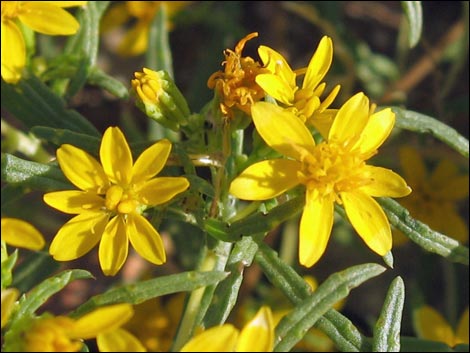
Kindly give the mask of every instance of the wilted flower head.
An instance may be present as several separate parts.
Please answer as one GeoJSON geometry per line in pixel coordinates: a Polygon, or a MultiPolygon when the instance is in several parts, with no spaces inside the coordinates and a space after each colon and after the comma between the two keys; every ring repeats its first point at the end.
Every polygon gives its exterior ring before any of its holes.
{"type": "Polygon", "coordinates": [[[262,99],[265,95],[264,91],[256,82],[256,75],[268,71],[262,67],[261,64],[250,57],[243,57],[242,52],[247,41],[259,35],[256,32],[249,34],[239,41],[234,50],[228,49],[224,50],[225,59],[223,63],[224,70],[213,73],[208,80],[208,87],[215,90],[220,101],[220,108],[223,114],[229,118],[233,118],[236,110],[240,110],[251,116],[250,108],[253,103],[262,99]]]}

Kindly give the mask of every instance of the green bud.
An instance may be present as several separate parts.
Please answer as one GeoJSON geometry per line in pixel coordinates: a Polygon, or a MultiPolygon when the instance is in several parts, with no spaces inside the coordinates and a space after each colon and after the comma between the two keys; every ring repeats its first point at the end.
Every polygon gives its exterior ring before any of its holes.
{"type": "Polygon", "coordinates": [[[174,131],[178,131],[181,125],[186,125],[190,112],[188,105],[184,97],[168,73],[164,70],[158,71],[154,71],[147,68],[143,68],[143,72],[135,72],[135,79],[131,80],[132,88],[133,92],[137,98],[136,105],[140,109],[149,117],[158,122],[162,125],[174,131]]]}

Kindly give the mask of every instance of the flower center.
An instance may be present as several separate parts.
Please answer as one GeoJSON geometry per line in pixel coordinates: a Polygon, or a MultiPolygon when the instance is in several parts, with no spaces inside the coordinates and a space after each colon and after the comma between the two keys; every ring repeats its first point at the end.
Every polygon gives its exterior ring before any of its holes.
{"type": "Polygon", "coordinates": [[[139,203],[135,198],[133,194],[130,190],[124,190],[121,186],[117,185],[112,185],[106,192],[105,202],[105,206],[107,210],[119,213],[120,214],[128,214],[134,212],[139,204],[139,203]]]}
{"type": "Polygon", "coordinates": [[[338,144],[322,142],[314,148],[313,154],[306,152],[301,161],[303,165],[299,175],[300,182],[307,186],[308,191],[314,191],[314,195],[320,197],[333,196],[336,202],[341,203],[337,193],[345,191],[349,191],[365,185],[371,182],[364,168],[366,164],[361,156],[350,152],[338,144]]]}
{"type": "Polygon", "coordinates": [[[1,4],[1,17],[2,21],[15,19],[19,14],[21,6],[21,1],[2,1],[1,4]]]}

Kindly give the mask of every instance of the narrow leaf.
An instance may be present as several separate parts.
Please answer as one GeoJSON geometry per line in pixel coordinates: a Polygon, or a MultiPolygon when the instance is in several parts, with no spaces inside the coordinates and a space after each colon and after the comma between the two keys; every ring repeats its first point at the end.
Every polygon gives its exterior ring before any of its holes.
{"type": "Polygon", "coordinates": [[[167,71],[170,76],[174,78],[171,50],[169,40],[169,34],[167,25],[168,21],[166,6],[162,4],[152,22],[150,27],[148,48],[146,54],[146,66],[156,71],[161,70],[167,71]]]}
{"type": "Polygon", "coordinates": [[[288,351],[294,347],[303,337],[308,330],[314,325],[317,320],[329,310],[336,303],[347,296],[352,288],[355,288],[367,280],[380,274],[385,271],[385,267],[375,264],[364,264],[351,267],[347,269],[332,275],[324,282],[319,286],[315,292],[301,303],[291,312],[282,319],[276,328],[276,344],[273,350],[279,352],[288,351]]]}
{"type": "Polygon", "coordinates": [[[404,283],[401,277],[396,277],[392,282],[386,297],[380,316],[375,325],[373,340],[373,352],[400,352],[400,334],[402,315],[405,296],[405,292],[404,283]]]}
{"type": "Polygon", "coordinates": [[[14,184],[18,184],[23,186],[27,186],[34,190],[49,191],[68,189],[74,188],[67,180],[61,171],[57,166],[43,164],[24,160],[9,154],[2,154],[1,159],[1,177],[3,182],[14,184]]]}
{"type": "Polygon", "coordinates": [[[392,109],[396,115],[396,127],[420,133],[429,133],[443,142],[461,154],[465,157],[469,158],[469,141],[454,129],[436,119],[420,113],[408,110],[405,110],[398,107],[392,107],[392,109]]]}
{"type": "Polygon", "coordinates": [[[421,37],[423,22],[422,8],[421,1],[401,1],[402,6],[408,21],[409,27],[409,36],[408,34],[409,47],[412,48],[416,46],[419,41],[421,37]]]}
{"type": "Polygon", "coordinates": [[[177,274],[160,277],[134,284],[125,285],[111,289],[104,293],[93,297],[83,304],[74,312],[74,316],[80,316],[101,306],[120,303],[125,303],[138,304],[150,299],[160,296],[173,293],[185,291],[191,291],[197,288],[213,284],[218,282],[226,277],[227,273],[219,271],[199,272],[191,271],[177,274]]]}
{"type": "Polygon", "coordinates": [[[86,134],[80,133],[65,129],[60,129],[38,126],[31,129],[31,132],[37,137],[44,140],[49,142],[57,146],[61,146],[63,144],[70,144],[81,149],[86,151],[95,156],[99,156],[99,149],[101,141],[100,138],[86,134]]]}
{"type": "Polygon", "coordinates": [[[467,265],[469,264],[469,249],[454,239],[431,229],[429,226],[411,217],[408,210],[392,199],[388,198],[378,198],[377,201],[381,204],[389,219],[391,224],[408,236],[411,240],[426,250],[444,257],[450,261],[461,263],[467,265]]]}

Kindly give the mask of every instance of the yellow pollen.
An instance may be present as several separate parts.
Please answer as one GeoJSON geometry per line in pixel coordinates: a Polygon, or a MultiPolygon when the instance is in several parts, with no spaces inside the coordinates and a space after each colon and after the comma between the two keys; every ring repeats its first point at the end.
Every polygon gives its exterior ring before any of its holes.
{"type": "Polygon", "coordinates": [[[1,15],[2,21],[7,20],[11,20],[17,18],[20,13],[21,3],[20,1],[2,1],[1,4],[1,15]]]}
{"type": "Polygon", "coordinates": [[[106,194],[105,205],[107,210],[110,211],[116,212],[120,214],[127,214],[135,211],[139,204],[139,203],[133,196],[132,191],[124,190],[121,186],[117,185],[113,185],[107,190],[106,194]]]}
{"type": "Polygon", "coordinates": [[[312,154],[306,153],[301,160],[303,164],[299,176],[301,182],[305,185],[308,190],[313,191],[320,196],[324,197],[330,195],[338,202],[340,201],[338,194],[343,191],[350,191],[367,184],[371,182],[364,170],[365,162],[360,156],[353,154],[349,151],[345,151],[341,146],[323,142],[316,146],[312,154]]]}

